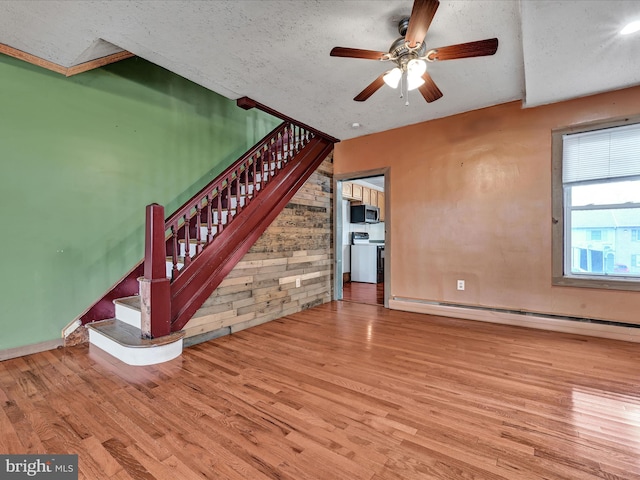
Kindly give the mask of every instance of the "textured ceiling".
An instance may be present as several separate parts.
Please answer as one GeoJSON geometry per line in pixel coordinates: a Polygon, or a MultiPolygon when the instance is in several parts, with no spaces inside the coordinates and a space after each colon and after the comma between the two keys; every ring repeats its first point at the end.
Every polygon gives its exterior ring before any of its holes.
{"type": "Polygon", "coordinates": [[[550,0],[466,0],[442,1],[425,39],[429,48],[495,37],[501,42],[494,56],[438,62],[429,65],[430,74],[445,96],[428,105],[417,91],[410,92],[408,107],[397,91],[384,86],[364,103],[353,102],[353,97],[390,66],[378,61],[329,57],[330,48],[337,46],[386,51],[397,36],[397,20],[410,14],[413,1],[300,0],[130,1],[0,0],[0,43],[68,67],[124,49],[232,99],[246,96],[341,140],[519,99],[527,107],[640,84],[640,32],[623,38],[617,33],[628,21],[640,19],[640,2],[633,0],[550,0]],[[350,128],[354,121],[362,125],[359,129],[350,128]]]}

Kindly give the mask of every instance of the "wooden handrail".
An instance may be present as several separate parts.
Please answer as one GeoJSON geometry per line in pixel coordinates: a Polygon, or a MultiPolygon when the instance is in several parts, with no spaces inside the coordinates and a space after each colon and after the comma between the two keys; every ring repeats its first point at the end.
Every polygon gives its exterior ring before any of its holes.
{"type": "Polygon", "coordinates": [[[194,204],[198,198],[201,198],[217,184],[219,179],[228,177],[245,159],[249,158],[261,150],[264,146],[272,137],[276,136],[279,132],[283,131],[287,124],[284,122],[277,126],[250,149],[222,172],[212,181],[195,194],[168,218],[167,218],[165,223],[170,224],[178,218],[185,212],[189,205],[194,204]]]}
{"type": "Polygon", "coordinates": [[[206,186],[202,189],[166,220],[165,225],[164,240],[167,244],[166,254],[163,264],[169,256],[173,264],[171,272],[171,281],[175,280],[191,263],[235,217],[279,172],[300,148],[307,144],[314,134],[299,126],[288,121],[277,127],[206,186]],[[203,235],[203,219],[206,223],[206,230],[203,235]]]}
{"type": "Polygon", "coordinates": [[[289,202],[293,196],[333,149],[333,144],[327,140],[319,137],[313,137],[309,143],[296,155],[295,160],[287,165],[281,174],[277,175],[261,193],[258,197],[247,206],[234,222],[233,227],[226,229],[217,237],[213,245],[202,252],[196,262],[185,268],[186,271],[171,283],[171,330],[175,332],[182,329],[201,305],[219,285],[289,202]]]}
{"type": "Polygon", "coordinates": [[[290,117],[272,108],[262,104],[246,96],[236,100],[237,106],[246,110],[256,108],[284,121],[294,123],[320,137],[325,139],[334,144],[340,142],[340,140],[316,129],[305,124],[296,121],[290,117]]]}

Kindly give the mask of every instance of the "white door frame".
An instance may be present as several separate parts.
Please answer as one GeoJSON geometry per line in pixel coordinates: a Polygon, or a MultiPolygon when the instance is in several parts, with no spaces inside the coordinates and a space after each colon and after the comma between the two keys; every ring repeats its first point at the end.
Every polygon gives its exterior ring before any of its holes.
{"type": "Polygon", "coordinates": [[[342,185],[343,181],[349,181],[376,176],[384,176],[385,214],[385,249],[384,272],[384,307],[389,308],[391,270],[391,242],[392,242],[390,225],[391,223],[390,194],[390,167],[334,175],[333,180],[334,204],[334,277],[333,300],[342,300],[343,296],[343,247],[342,242],[343,226],[342,203],[342,185]]]}

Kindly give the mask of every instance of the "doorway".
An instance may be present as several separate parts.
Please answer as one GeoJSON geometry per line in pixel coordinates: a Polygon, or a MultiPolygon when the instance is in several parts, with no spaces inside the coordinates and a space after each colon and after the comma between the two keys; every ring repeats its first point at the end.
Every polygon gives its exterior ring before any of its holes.
{"type": "Polygon", "coordinates": [[[335,175],[334,180],[335,203],[334,210],[334,245],[335,257],[334,300],[339,300],[384,306],[388,308],[390,269],[391,265],[389,253],[390,249],[389,182],[389,168],[343,175],[335,175]],[[374,220],[371,215],[372,209],[379,216],[374,220]],[[364,220],[361,211],[367,211],[364,220]]]}
{"type": "Polygon", "coordinates": [[[370,283],[354,282],[343,282],[343,301],[347,301],[357,303],[380,305],[384,305],[384,282],[374,284],[370,283]]]}

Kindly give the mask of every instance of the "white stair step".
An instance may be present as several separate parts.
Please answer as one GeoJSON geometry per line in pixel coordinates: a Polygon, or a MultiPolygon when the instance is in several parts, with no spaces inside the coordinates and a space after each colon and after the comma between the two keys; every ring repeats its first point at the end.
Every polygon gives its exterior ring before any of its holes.
{"type": "MultiPolygon", "coordinates": [[[[166,264],[166,278],[170,279],[172,278],[173,266],[173,261],[171,257],[167,257],[166,264]]],[[[180,270],[184,267],[184,263],[183,261],[179,261],[178,260],[177,265],[178,270],[180,270]]]]}
{"type": "MultiPolygon", "coordinates": [[[[206,224],[202,224],[204,225],[201,225],[200,230],[201,237],[203,240],[207,239],[208,231],[208,227],[206,224]]],[[[217,225],[213,224],[212,223],[211,232],[211,233],[214,238],[217,233],[217,225]]]]}
{"type": "Polygon", "coordinates": [[[126,297],[114,300],[115,310],[115,318],[132,326],[138,328],[141,326],[141,321],[140,296],[132,296],[130,297],[126,297]]]}
{"type": "MultiPolygon", "coordinates": [[[[237,199],[235,195],[232,195],[230,199],[231,209],[234,210],[235,210],[238,204],[238,203],[237,199]]],[[[223,212],[227,210],[228,207],[223,207],[223,212]]],[[[215,214],[215,210],[214,208],[214,212],[215,214]]]]}
{"type": "MultiPolygon", "coordinates": [[[[189,257],[193,257],[196,253],[197,246],[199,242],[195,239],[191,239],[189,246],[189,257]]],[[[179,240],[179,257],[186,257],[186,244],[185,240],[179,240]]],[[[200,244],[204,245],[206,242],[201,241],[200,244]]]]}
{"type": "Polygon", "coordinates": [[[240,184],[240,193],[241,199],[245,199],[243,198],[248,194],[250,197],[253,193],[254,189],[253,184],[250,183],[249,185],[240,184]]]}
{"type": "Polygon", "coordinates": [[[152,365],[168,361],[178,357],[182,353],[184,332],[177,332],[167,336],[155,339],[142,339],[140,329],[114,318],[93,323],[88,325],[90,348],[97,347],[126,364],[135,366],[152,365]]]}
{"type": "MultiPolygon", "coordinates": [[[[220,223],[219,218],[221,219],[223,224],[227,224],[228,223],[227,218],[228,220],[228,212],[226,209],[222,209],[220,217],[218,217],[218,213],[215,209],[212,216],[212,222],[218,224],[216,223],[220,223]]],[[[236,210],[232,209],[230,214],[235,215],[236,214],[236,210]]]]}

